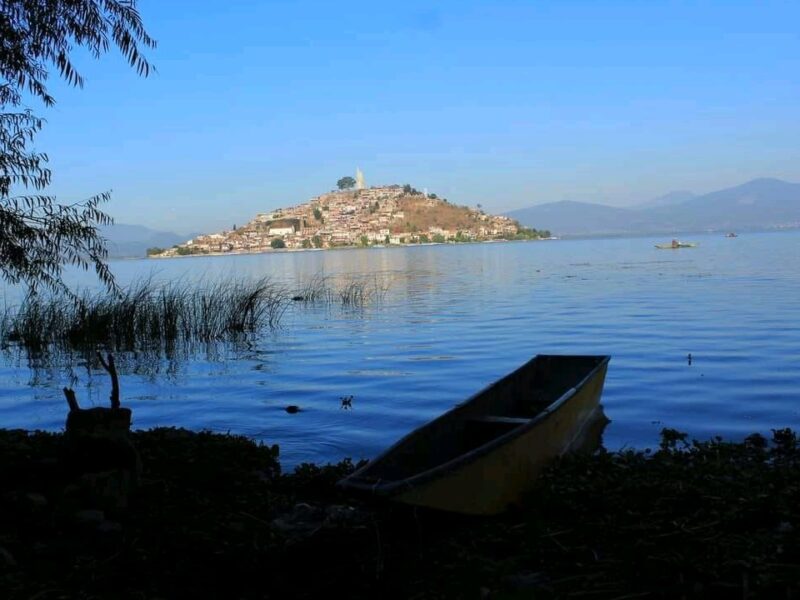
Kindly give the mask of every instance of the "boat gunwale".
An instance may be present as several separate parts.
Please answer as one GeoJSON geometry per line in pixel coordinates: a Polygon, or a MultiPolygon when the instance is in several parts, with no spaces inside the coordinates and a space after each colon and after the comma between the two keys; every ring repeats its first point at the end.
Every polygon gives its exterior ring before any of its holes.
{"type": "Polygon", "coordinates": [[[605,368],[610,360],[611,355],[536,355],[516,370],[493,382],[433,420],[411,431],[363,467],[340,481],[337,485],[343,488],[370,492],[381,495],[390,495],[401,489],[411,489],[472,462],[514,439],[521,436],[553,415],[595,376],[601,368],[605,368]],[[527,422],[506,432],[471,450],[457,456],[450,460],[405,478],[397,480],[368,480],[362,476],[369,468],[383,459],[403,444],[422,429],[447,418],[452,418],[452,413],[465,406],[528,367],[538,359],[547,357],[566,358],[598,358],[602,359],[580,382],[567,390],[558,398],[535,415],[527,422]]]}

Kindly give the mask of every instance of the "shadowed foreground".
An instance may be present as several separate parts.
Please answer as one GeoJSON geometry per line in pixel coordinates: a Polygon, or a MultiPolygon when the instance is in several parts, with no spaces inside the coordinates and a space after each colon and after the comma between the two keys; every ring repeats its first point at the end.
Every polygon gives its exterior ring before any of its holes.
{"type": "Polygon", "coordinates": [[[290,475],[280,475],[276,447],[259,446],[243,438],[171,429],[158,429],[131,435],[145,465],[140,482],[125,508],[98,508],[67,482],[62,463],[63,435],[0,430],[0,598],[284,598],[288,597],[517,598],[675,598],[686,597],[787,598],[800,592],[800,451],[792,431],[777,431],[770,443],[756,435],[739,445],[713,440],[689,445],[679,433],[665,430],[659,451],[610,453],[565,459],[547,471],[525,509],[497,518],[472,518],[355,502],[334,489],[335,480],[354,469],[349,461],[326,467],[303,465],[290,475]]]}

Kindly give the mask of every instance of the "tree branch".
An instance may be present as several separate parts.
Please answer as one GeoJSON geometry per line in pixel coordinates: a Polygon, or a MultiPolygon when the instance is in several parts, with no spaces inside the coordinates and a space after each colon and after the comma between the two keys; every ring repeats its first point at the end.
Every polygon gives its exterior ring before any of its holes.
{"type": "Polygon", "coordinates": [[[70,388],[64,387],[63,392],[65,396],[69,406],[71,412],[80,410],[79,405],[77,401],[75,392],[70,388]]]}
{"type": "Polygon", "coordinates": [[[116,370],[113,356],[110,352],[108,355],[108,361],[104,360],[102,354],[98,351],[97,356],[102,366],[110,375],[112,382],[112,389],[110,397],[111,407],[112,409],[116,409],[120,408],[118,375],[116,370]]]}

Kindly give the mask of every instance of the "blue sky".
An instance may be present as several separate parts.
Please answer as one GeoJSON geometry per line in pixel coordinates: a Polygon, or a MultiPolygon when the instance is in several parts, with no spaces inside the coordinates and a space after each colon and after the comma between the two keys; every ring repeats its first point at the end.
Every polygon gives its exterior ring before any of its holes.
{"type": "Polygon", "coordinates": [[[49,121],[36,146],[49,154],[54,174],[53,193],[70,202],[112,188],[115,196],[108,208],[117,221],[185,232],[221,229],[275,207],[298,203],[334,187],[336,179],[362,168],[369,184],[410,183],[461,204],[479,204],[494,212],[570,198],[625,206],[681,188],[703,193],[761,176],[800,180],[800,2],[524,1],[520,0],[397,2],[139,0],[144,22],[160,46],[147,54],[159,72],[148,79],[138,78],[115,52],[96,62],[81,54],[76,61],[88,82],[81,91],[51,79],[57,107],[38,110],[49,121]]]}

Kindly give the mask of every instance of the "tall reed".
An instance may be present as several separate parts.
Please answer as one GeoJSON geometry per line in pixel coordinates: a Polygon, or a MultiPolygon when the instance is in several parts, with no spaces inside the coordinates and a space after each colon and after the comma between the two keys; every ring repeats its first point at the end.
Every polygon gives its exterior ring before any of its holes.
{"type": "Polygon", "coordinates": [[[17,342],[29,348],[42,348],[52,344],[68,344],[72,346],[103,344],[118,349],[135,349],[145,344],[184,341],[206,342],[227,339],[267,328],[277,327],[288,305],[288,295],[284,288],[265,278],[251,281],[225,281],[194,285],[184,282],[157,284],[150,280],[137,282],[117,293],[99,292],[85,292],[76,299],[61,295],[27,297],[19,307],[5,309],[0,319],[0,339],[9,342],[17,342]]]}
{"type": "Polygon", "coordinates": [[[338,304],[344,307],[363,307],[369,304],[383,301],[389,289],[389,283],[381,280],[377,275],[372,277],[346,276],[340,278],[326,277],[317,275],[300,288],[294,299],[307,303],[315,304],[319,303],[338,304]]]}
{"type": "Polygon", "coordinates": [[[224,280],[194,283],[184,281],[156,283],[151,279],[138,281],[116,293],[102,291],[84,292],[76,298],[64,295],[28,296],[19,306],[0,309],[0,345],[17,344],[35,351],[55,346],[79,348],[101,345],[116,350],[136,350],[185,342],[203,342],[240,340],[249,334],[279,327],[282,318],[293,300],[305,303],[323,303],[351,308],[382,300],[389,287],[377,278],[348,277],[337,279],[317,275],[294,291],[267,278],[248,280],[224,280]]]}

